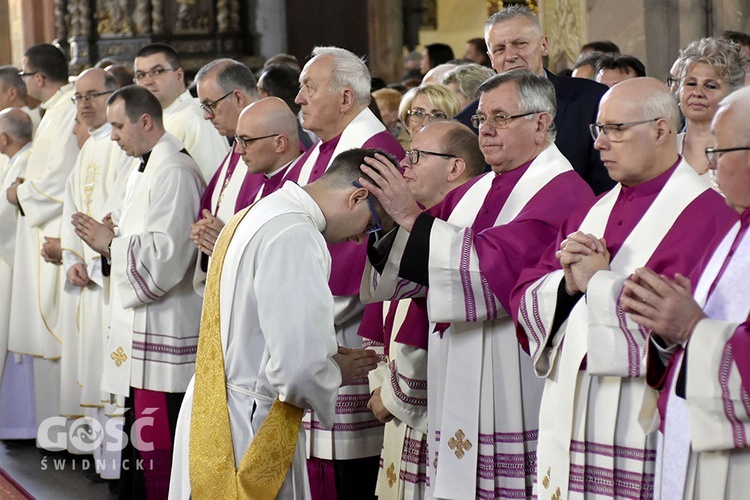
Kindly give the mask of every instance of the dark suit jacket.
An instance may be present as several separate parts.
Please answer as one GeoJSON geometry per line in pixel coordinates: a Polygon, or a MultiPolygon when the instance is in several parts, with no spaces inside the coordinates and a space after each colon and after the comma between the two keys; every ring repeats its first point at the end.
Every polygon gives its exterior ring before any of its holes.
{"type": "MultiPolygon", "coordinates": [[[[615,183],[610,177],[600,159],[599,152],[595,150],[588,126],[596,122],[599,101],[608,88],[591,80],[558,76],[545,70],[550,81],[555,88],[557,99],[557,111],[555,121],[557,132],[556,144],[565,157],[570,161],[573,167],[590,186],[597,195],[612,188],[615,183]]],[[[462,123],[477,131],[471,124],[471,116],[476,114],[478,104],[478,99],[465,107],[455,118],[462,123]]]]}

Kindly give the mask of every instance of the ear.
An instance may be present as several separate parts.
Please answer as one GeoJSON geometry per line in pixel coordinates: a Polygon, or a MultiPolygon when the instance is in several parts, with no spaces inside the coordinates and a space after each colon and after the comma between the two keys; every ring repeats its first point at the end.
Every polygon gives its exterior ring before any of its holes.
{"type": "Polygon", "coordinates": [[[154,122],[153,119],[150,114],[146,113],[144,113],[138,120],[139,123],[143,126],[144,130],[149,131],[153,130],[154,126],[154,122]]]}
{"type": "Polygon", "coordinates": [[[285,135],[281,134],[276,137],[274,141],[275,152],[279,154],[285,152],[289,144],[289,138],[285,135]]]}
{"type": "Polygon", "coordinates": [[[230,97],[230,98],[238,109],[242,109],[253,102],[246,95],[246,94],[238,89],[235,89],[230,97]]]}
{"type": "Polygon", "coordinates": [[[543,35],[541,39],[542,55],[543,56],[548,56],[549,54],[549,45],[548,40],[546,35],[543,35]]]}
{"type": "Polygon", "coordinates": [[[5,146],[9,145],[10,143],[10,138],[8,134],[4,132],[0,132],[0,145],[5,146]]]}
{"type": "Polygon", "coordinates": [[[348,207],[350,211],[356,206],[361,203],[366,201],[369,194],[368,190],[364,188],[354,188],[356,189],[350,193],[348,200],[348,207]]]}
{"type": "Polygon", "coordinates": [[[667,140],[667,139],[671,133],[671,127],[668,120],[664,118],[657,121],[657,135],[656,137],[657,143],[662,143],[667,140]]]}
{"type": "Polygon", "coordinates": [[[348,88],[344,88],[341,92],[341,109],[344,113],[350,110],[354,106],[355,98],[353,90],[348,88]]]}
{"type": "Polygon", "coordinates": [[[447,180],[450,182],[454,181],[458,179],[462,176],[466,169],[466,164],[463,158],[453,158],[451,162],[451,166],[448,173],[447,180]]]}
{"type": "Polygon", "coordinates": [[[539,144],[546,139],[546,132],[552,124],[552,118],[550,114],[545,112],[538,113],[536,124],[536,131],[539,136],[538,139],[537,144],[539,144]]]}
{"type": "Polygon", "coordinates": [[[182,67],[179,67],[175,72],[176,76],[177,74],[178,79],[184,83],[185,79],[184,78],[184,71],[182,67]]]}

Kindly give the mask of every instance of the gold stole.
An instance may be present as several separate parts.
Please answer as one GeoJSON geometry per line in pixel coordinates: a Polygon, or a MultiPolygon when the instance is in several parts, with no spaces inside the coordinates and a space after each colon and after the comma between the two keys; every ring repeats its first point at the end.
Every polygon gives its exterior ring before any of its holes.
{"type": "Polygon", "coordinates": [[[277,397],[266,419],[251,443],[240,464],[239,470],[236,469],[228,409],[223,351],[221,342],[219,288],[225,254],[237,227],[251,207],[247,207],[231,219],[217,242],[213,256],[213,262],[207,278],[196,364],[195,384],[190,431],[189,461],[192,498],[230,498],[275,499],[283,483],[293,459],[298,439],[303,409],[281,402],[277,397]]]}

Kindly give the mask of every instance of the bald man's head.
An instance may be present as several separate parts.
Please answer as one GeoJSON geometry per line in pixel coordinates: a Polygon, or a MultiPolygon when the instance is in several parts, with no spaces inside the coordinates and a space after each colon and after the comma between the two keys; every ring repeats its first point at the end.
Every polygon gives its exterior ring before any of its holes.
{"type": "Polygon", "coordinates": [[[272,173],[291,161],[299,155],[299,140],[297,120],[288,105],[282,100],[276,97],[269,97],[255,102],[245,107],[240,115],[237,125],[237,151],[241,153],[250,173],[272,173]]]}
{"type": "Polygon", "coordinates": [[[676,148],[676,135],[679,130],[679,111],[671,93],[659,80],[644,77],[625,80],[612,87],[603,97],[600,103],[597,121],[595,146],[600,152],[600,156],[611,177],[627,186],[635,185],[652,179],[669,169],[678,159],[676,148]]]}
{"type": "Polygon", "coordinates": [[[33,128],[31,117],[19,108],[6,108],[0,112],[0,153],[5,154],[11,159],[15,153],[32,140],[33,128]]]}

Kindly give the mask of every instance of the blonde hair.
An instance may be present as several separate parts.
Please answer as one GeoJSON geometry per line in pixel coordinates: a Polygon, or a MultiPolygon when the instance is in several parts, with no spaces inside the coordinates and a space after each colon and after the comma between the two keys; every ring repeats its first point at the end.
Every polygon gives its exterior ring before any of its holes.
{"type": "Polygon", "coordinates": [[[460,110],[460,103],[452,91],[442,84],[435,84],[431,83],[421,85],[411,89],[404,95],[399,106],[398,116],[401,122],[406,123],[407,112],[411,109],[413,102],[419,94],[425,94],[433,105],[434,107],[439,109],[445,113],[449,118],[453,118],[460,110]]]}

